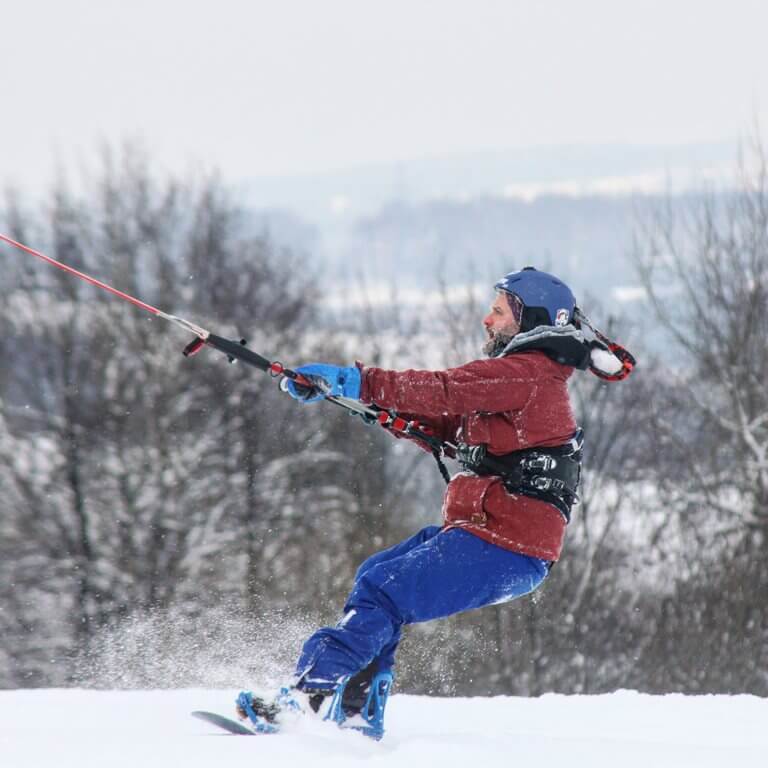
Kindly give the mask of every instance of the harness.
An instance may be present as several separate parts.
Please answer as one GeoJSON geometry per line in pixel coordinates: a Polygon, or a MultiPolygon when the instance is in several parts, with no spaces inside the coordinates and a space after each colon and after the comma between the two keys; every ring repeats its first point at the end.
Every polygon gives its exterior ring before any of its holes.
{"type": "Polygon", "coordinates": [[[502,478],[506,489],[511,493],[523,495],[549,503],[556,507],[569,523],[571,508],[578,500],[578,489],[581,471],[583,431],[580,427],[568,443],[554,447],[539,447],[521,450],[498,456],[488,453],[486,444],[469,446],[461,442],[457,447],[456,457],[463,468],[481,476],[497,475],[502,478]]]}

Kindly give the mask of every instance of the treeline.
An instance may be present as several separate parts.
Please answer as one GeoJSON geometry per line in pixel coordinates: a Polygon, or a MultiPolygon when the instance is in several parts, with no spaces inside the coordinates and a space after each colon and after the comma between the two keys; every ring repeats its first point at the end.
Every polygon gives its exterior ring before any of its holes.
{"type": "MultiPolygon", "coordinates": [[[[356,567],[365,556],[438,519],[443,483],[427,455],[328,406],[301,407],[279,392],[273,380],[207,349],[188,361],[179,353],[189,339],[169,324],[30,257],[0,250],[0,399],[0,686],[11,687],[73,685],[250,685],[287,674],[305,631],[336,619],[356,567]]],[[[768,398],[765,394],[768,268],[765,190],[758,172],[725,211],[714,198],[679,218],[647,216],[634,255],[651,302],[641,315],[626,318],[618,330],[642,361],[637,373],[622,385],[604,385],[589,374],[574,376],[573,396],[588,441],[582,503],[574,515],[565,556],[536,597],[408,630],[397,672],[401,691],[455,694],[595,692],[624,687],[653,690],[768,692],[766,522],[768,398]],[[658,314],[680,350],[677,366],[659,362],[643,338],[658,314]]],[[[291,252],[273,240],[215,177],[189,181],[158,179],[140,152],[105,153],[98,172],[76,189],[61,178],[42,208],[8,193],[1,215],[3,231],[152,304],[231,338],[247,337],[250,347],[285,362],[362,360],[390,367],[453,365],[477,356],[482,303],[450,299],[416,319],[357,310],[333,317],[323,309],[324,276],[310,253],[291,252]]]]}

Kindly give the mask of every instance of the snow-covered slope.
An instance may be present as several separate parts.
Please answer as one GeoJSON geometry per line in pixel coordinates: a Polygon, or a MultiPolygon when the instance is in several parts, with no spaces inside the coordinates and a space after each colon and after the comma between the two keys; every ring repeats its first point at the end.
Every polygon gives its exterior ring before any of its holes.
{"type": "Polygon", "coordinates": [[[393,695],[387,713],[387,733],[381,743],[305,718],[290,731],[276,736],[242,737],[225,735],[188,715],[192,709],[209,709],[231,714],[234,691],[189,690],[159,691],[22,690],[0,692],[0,767],[5,768],[138,768],[146,766],[196,768],[291,766],[318,768],[360,765],[483,768],[489,766],[579,768],[711,768],[735,765],[768,766],[768,700],[750,696],[649,696],[626,691],[600,697],[548,695],[534,699],[504,697],[492,698],[451,699],[393,695]]]}

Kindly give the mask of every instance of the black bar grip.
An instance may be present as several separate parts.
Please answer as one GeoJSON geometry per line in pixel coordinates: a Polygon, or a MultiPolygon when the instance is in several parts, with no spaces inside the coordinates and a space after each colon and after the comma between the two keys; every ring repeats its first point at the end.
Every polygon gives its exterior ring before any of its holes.
{"type": "Polygon", "coordinates": [[[236,359],[267,372],[271,370],[272,362],[249,349],[238,342],[226,339],[213,334],[209,334],[205,341],[205,343],[226,354],[231,358],[236,359]]]}
{"type": "Polygon", "coordinates": [[[184,349],[182,354],[186,357],[190,357],[198,353],[201,348],[205,345],[205,341],[199,337],[195,337],[184,349]]]}

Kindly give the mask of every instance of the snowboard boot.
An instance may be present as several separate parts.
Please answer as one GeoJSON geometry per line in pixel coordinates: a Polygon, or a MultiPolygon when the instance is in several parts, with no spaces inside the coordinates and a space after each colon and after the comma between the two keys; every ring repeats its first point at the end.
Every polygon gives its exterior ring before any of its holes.
{"type": "Polygon", "coordinates": [[[241,720],[249,720],[252,728],[259,733],[275,733],[280,729],[276,721],[281,709],[276,702],[270,703],[250,692],[241,692],[236,700],[236,711],[241,720]]]}
{"type": "Polygon", "coordinates": [[[383,723],[384,711],[393,680],[393,675],[390,671],[376,672],[370,667],[354,676],[343,678],[334,689],[319,689],[308,686],[282,687],[271,703],[248,692],[241,693],[237,700],[237,712],[241,719],[248,719],[253,729],[260,733],[276,733],[279,729],[278,717],[282,712],[305,713],[312,712],[324,720],[332,721],[340,727],[353,729],[377,740],[381,739],[384,733],[383,723]]]}
{"type": "Polygon", "coordinates": [[[348,700],[350,709],[359,703],[360,698],[353,698],[353,694],[360,695],[365,694],[365,700],[358,713],[350,718],[350,727],[354,727],[366,735],[377,740],[381,739],[384,734],[384,712],[394,679],[392,671],[387,670],[377,672],[370,680],[367,686],[363,686],[358,690],[353,689],[348,700]],[[353,720],[357,717],[361,718],[364,724],[360,726],[353,724],[353,720]]]}
{"type": "Polygon", "coordinates": [[[383,721],[385,707],[394,678],[390,671],[376,671],[372,665],[356,675],[343,681],[333,693],[325,718],[336,722],[340,727],[353,729],[377,740],[382,739],[384,732],[383,721]]]}
{"type": "MultiPolygon", "coordinates": [[[[280,727],[279,716],[283,713],[305,714],[310,711],[319,713],[323,702],[334,694],[334,690],[320,691],[298,688],[291,686],[282,686],[271,702],[255,695],[251,692],[241,692],[236,700],[236,711],[239,718],[243,720],[249,720],[253,729],[260,733],[276,733],[280,727]]],[[[325,713],[321,713],[322,718],[326,720],[325,713]]]]}

